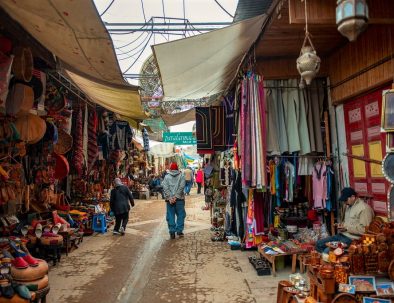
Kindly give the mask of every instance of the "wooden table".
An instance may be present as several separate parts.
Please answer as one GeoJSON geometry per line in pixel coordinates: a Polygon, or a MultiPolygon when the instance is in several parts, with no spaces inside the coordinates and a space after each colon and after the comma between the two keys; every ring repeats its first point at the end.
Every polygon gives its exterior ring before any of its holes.
{"type": "Polygon", "coordinates": [[[296,273],[297,255],[303,254],[307,253],[305,251],[301,251],[285,253],[279,253],[274,255],[268,254],[259,246],[258,250],[261,256],[268,260],[271,263],[272,267],[272,274],[275,278],[276,274],[276,270],[275,259],[278,257],[287,256],[291,256],[292,258],[292,273],[296,273]]]}

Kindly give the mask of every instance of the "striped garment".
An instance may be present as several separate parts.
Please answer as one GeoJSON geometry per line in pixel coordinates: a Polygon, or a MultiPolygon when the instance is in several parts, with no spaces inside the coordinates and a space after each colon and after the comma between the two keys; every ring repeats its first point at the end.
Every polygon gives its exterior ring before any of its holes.
{"type": "Polygon", "coordinates": [[[89,118],[88,121],[88,148],[87,146],[88,152],[88,174],[92,169],[98,156],[97,132],[98,120],[97,113],[95,109],[89,108],[88,111],[89,118]]]}

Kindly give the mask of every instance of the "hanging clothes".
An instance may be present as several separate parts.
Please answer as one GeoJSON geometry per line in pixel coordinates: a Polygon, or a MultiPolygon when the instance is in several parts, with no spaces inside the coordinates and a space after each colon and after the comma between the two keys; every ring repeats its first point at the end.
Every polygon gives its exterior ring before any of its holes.
{"type": "Polygon", "coordinates": [[[300,140],[299,136],[295,103],[298,102],[298,90],[295,88],[290,88],[293,83],[291,80],[286,80],[281,82],[281,86],[283,86],[282,91],[282,99],[285,117],[285,123],[287,131],[288,145],[289,153],[300,151],[300,140]]]}
{"type": "Polygon", "coordinates": [[[313,161],[311,158],[305,157],[299,157],[298,166],[298,175],[302,176],[311,175],[312,175],[313,169],[314,168],[313,161]]]}
{"type": "MultiPolygon", "coordinates": [[[[273,99],[273,95],[275,92],[275,90],[271,88],[265,90],[266,94],[265,96],[266,100],[267,112],[267,153],[271,155],[278,155],[280,154],[278,129],[277,120],[278,113],[276,101],[273,99]]],[[[269,87],[273,87],[275,81],[266,81],[266,85],[269,87]]]]}
{"type": "Polygon", "coordinates": [[[294,196],[295,176],[295,168],[293,164],[288,161],[284,164],[285,179],[286,177],[285,186],[286,190],[285,192],[285,196],[284,200],[288,202],[293,202],[294,196]]]}
{"type": "Polygon", "coordinates": [[[313,195],[314,207],[317,208],[325,208],[325,202],[327,198],[327,194],[326,167],[325,163],[321,161],[318,161],[314,166],[313,175],[312,173],[313,187],[313,195]]]}
{"type": "Polygon", "coordinates": [[[224,107],[225,119],[225,144],[227,148],[231,148],[233,146],[234,142],[234,138],[233,133],[234,135],[234,108],[235,96],[233,90],[232,92],[225,96],[222,102],[222,106],[224,107]]]}
{"type": "Polygon", "coordinates": [[[143,140],[144,151],[149,151],[150,147],[149,146],[149,135],[147,130],[145,129],[147,128],[143,128],[142,132],[143,140]]]}
{"type": "Polygon", "coordinates": [[[111,142],[111,149],[116,150],[127,150],[127,149],[131,142],[133,137],[133,133],[129,124],[127,121],[115,120],[117,121],[114,121],[110,128],[111,142]]]}
{"type": "Polygon", "coordinates": [[[73,155],[72,160],[74,168],[76,172],[79,177],[82,177],[83,171],[83,120],[82,109],[80,105],[76,110],[75,121],[75,129],[73,133],[74,134],[73,143],[74,141],[73,148],[73,155]]]}
{"type": "MultiPolygon", "coordinates": [[[[280,152],[281,154],[285,153],[289,151],[288,140],[288,136],[286,126],[283,101],[282,94],[282,90],[280,89],[276,89],[273,95],[274,100],[277,105],[277,115],[278,136],[280,152]]],[[[277,87],[279,87],[280,82],[279,81],[275,81],[277,87]]]]}
{"type": "Polygon", "coordinates": [[[329,211],[331,211],[333,207],[332,202],[332,196],[334,192],[333,188],[334,186],[333,181],[334,183],[334,173],[333,169],[331,165],[326,165],[326,176],[327,184],[326,205],[326,209],[329,211]]]}

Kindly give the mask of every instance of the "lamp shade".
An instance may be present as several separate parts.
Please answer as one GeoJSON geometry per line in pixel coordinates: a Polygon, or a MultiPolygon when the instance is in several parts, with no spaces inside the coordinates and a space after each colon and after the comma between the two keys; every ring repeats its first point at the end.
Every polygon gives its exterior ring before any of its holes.
{"type": "Polygon", "coordinates": [[[338,30],[341,34],[349,39],[349,41],[355,41],[359,35],[361,33],[365,30],[368,24],[369,15],[369,11],[368,6],[366,0],[338,0],[336,10],[336,21],[338,28],[338,30]]]}

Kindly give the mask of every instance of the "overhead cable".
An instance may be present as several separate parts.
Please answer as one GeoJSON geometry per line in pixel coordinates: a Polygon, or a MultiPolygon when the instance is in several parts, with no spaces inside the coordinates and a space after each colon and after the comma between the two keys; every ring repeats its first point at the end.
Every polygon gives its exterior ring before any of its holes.
{"type": "Polygon", "coordinates": [[[144,7],[143,0],[141,0],[141,5],[144,19],[145,23],[147,22],[146,19],[144,7]]]}
{"type": "Polygon", "coordinates": [[[232,18],[234,19],[234,16],[229,13],[217,0],[214,0],[221,9],[228,15],[232,18]]]}
{"type": "Polygon", "coordinates": [[[139,59],[146,48],[152,36],[152,35],[151,33],[150,37],[144,46],[143,50],[140,53],[133,63],[124,71],[123,70],[123,74],[128,72],[135,64],[139,59]]]}
{"type": "Polygon", "coordinates": [[[100,14],[100,17],[102,17],[110,8],[115,1],[116,0],[112,0],[105,10],[100,14]]]}

